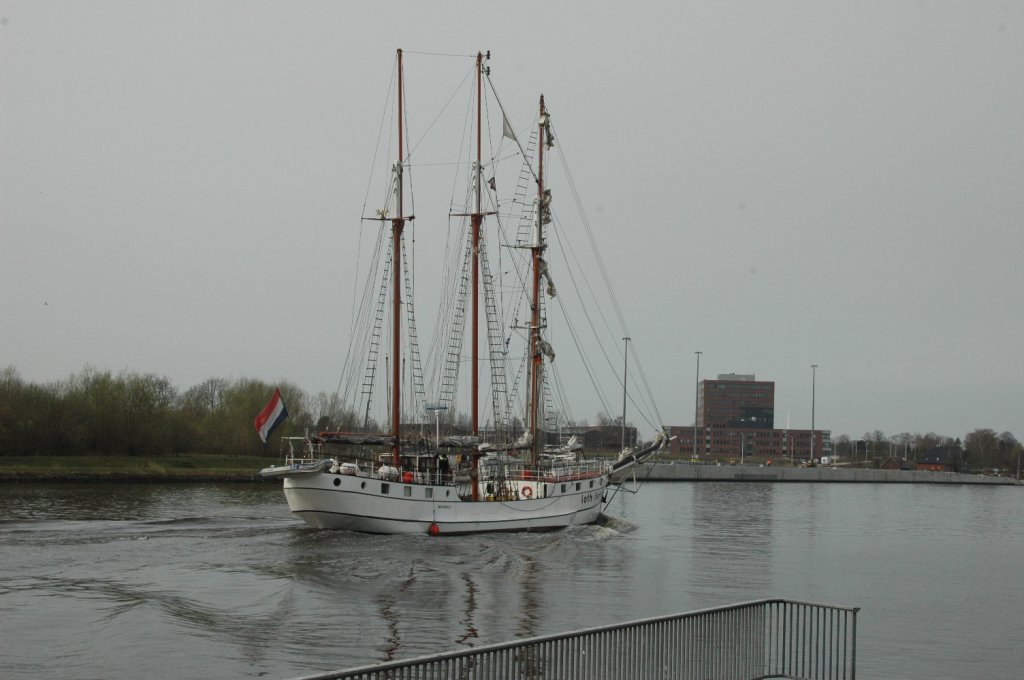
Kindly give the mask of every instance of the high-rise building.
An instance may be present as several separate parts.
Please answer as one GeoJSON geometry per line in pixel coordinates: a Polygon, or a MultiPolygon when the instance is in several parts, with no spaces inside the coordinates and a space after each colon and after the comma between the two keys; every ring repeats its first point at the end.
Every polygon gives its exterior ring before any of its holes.
{"type": "Polygon", "coordinates": [[[670,426],[670,434],[675,436],[670,447],[674,454],[685,455],[689,454],[698,458],[731,459],[741,460],[745,457],[752,456],[775,459],[809,460],[812,452],[812,436],[814,441],[813,451],[816,457],[831,456],[830,431],[774,429],[774,381],[757,381],[755,374],[718,374],[717,380],[706,379],[700,382],[697,394],[697,426],[670,426]]]}
{"type": "Polygon", "coordinates": [[[718,380],[703,380],[698,391],[698,419],[697,426],[722,425],[736,428],[753,429],[772,429],[774,425],[774,381],[757,381],[754,374],[731,374],[719,374],[718,380]]]}

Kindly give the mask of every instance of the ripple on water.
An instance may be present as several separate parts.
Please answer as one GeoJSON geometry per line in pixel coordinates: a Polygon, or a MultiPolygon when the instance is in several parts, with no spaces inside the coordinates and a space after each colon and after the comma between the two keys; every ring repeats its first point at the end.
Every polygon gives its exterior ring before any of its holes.
{"type": "Polygon", "coordinates": [[[290,517],[278,487],[254,485],[246,491],[153,486],[107,489],[108,503],[91,490],[7,487],[0,501],[0,623],[0,663],[4,676],[19,680],[43,676],[133,678],[142,667],[170,677],[263,675],[287,677],[426,653],[773,596],[862,606],[858,654],[863,660],[861,677],[1012,677],[1023,664],[1015,631],[1024,602],[1013,587],[1013,565],[1024,563],[1024,533],[1010,518],[1024,515],[1019,489],[973,491],[882,488],[867,485],[649,484],[637,495],[616,497],[611,516],[594,525],[546,533],[445,537],[374,536],[312,529],[290,517]]]}

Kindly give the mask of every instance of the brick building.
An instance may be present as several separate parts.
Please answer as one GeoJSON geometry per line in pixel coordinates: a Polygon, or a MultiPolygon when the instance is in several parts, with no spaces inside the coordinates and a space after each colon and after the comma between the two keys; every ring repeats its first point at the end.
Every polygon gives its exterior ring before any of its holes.
{"type": "MultiPolygon", "coordinates": [[[[623,431],[621,425],[609,425],[607,426],[594,426],[582,429],[581,435],[585,450],[592,451],[601,449],[608,450],[620,451],[622,447],[622,439],[623,431]]],[[[637,427],[627,426],[625,432],[626,447],[637,447],[637,427]]]]}
{"type": "Polygon", "coordinates": [[[732,374],[720,375],[717,380],[701,380],[698,398],[697,426],[720,425],[745,429],[770,429],[774,427],[774,382],[766,381],[756,381],[755,375],[732,374]]]}
{"type": "Polygon", "coordinates": [[[950,463],[950,459],[949,452],[943,447],[935,447],[929,449],[925,452],[921,461],[916,463],[916,469],[940,472],[950,470],[954,467],[950,463]]]}
{"type": "MultiPolygon", "coordinates": [[[[671,426],[669,434],[675,437],[671,443],[671,453],[690,458],[695,452],[699,459],[742,459],[748,457],[776,459],[810,460],[812,432],[808,430],[774,429],[774,381],[757,381],[753,374],[720,374],[717,380],[702,380],[698,390],[696,440],[694,436],[695,428],[691,426],[671,426]]],[[[829,430],[814,430],[814,457],[831,456],[832,448],[829,430]]]]}

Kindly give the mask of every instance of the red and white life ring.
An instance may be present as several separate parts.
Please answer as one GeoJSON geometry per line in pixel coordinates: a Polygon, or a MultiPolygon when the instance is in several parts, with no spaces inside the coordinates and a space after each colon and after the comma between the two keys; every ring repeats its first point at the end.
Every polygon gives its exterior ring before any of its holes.
{"type": "Polygon", "coordinates": [[[530,487],[524,487],[521,491],[521,495],[526,499],[532,498],[533,493],[533,489],[530,487]]]}

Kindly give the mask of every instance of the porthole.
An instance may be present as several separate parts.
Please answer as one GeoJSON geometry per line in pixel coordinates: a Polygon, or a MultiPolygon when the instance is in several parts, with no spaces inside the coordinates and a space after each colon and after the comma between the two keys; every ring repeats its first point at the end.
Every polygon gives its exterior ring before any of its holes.
{"type": "Polygon", "coordinates": [[[366,485],[366,483],[364,480],[362,483],[361,481],[360,487],[361,489],[365,489],[366,485]]]}
{"type": "Polygon", "coordinates": [[[446,497],[450,496],[451,490],[449,489],[445,492],[446,497]]]}
{"type": "Polygon", "coordinates": [[[333,481],[334,486],[340,486],[340,478],[335,478],[333,481]]]}

